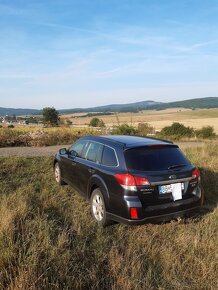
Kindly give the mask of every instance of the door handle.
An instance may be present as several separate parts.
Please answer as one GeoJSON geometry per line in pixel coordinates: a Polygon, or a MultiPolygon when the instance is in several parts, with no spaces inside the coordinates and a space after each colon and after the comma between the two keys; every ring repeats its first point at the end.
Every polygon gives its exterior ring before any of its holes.
{"type": "Polygon", "coordinates": [[[74,161],[73,160],[71,164],[74,166],[76,166],[76,162],[74,161]]]}
{"type": "Polygon", "coordinates": [[[88,168],[88,171],[93,174],[95,173],[95,169],[92,168],[88,168]]]}

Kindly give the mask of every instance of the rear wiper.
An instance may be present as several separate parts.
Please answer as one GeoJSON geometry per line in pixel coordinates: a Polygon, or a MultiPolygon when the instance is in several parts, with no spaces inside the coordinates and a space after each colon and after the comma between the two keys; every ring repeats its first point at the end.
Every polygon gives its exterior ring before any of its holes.
{"type": "Polygon", "coordinates": [[[185,164],[176,164],[178,165],[173,165],[168,167],[168,169],[174,169],[179,167],[183,167],[187,165],[185,164]]]}

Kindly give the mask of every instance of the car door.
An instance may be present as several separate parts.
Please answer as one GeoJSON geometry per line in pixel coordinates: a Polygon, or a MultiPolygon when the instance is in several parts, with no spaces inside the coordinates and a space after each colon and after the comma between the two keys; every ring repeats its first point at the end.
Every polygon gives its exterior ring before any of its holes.
{"type": "Polygon", "coordinates": [[[78,180],[79,176],[78,171],[78,166],[77,166],[80,159],[81,158],[83,158],[83,153],[87,147],[88,145],[88,141],[84,140],[79,140],[73,144],[68,150],[68,154],[66,154],[63,156],[62,157],[62,172],[64,177],[70,184],[76,188],[78,188],[78,180]]]}
{"type": "Polygon", "coordinates": [[[103,149],[103,145],[100,143],[94,141],[90,141],[88,148],[84,157],[84,159],[80,159],[77,164],[77,172],[79,176],[78,181],[78,187],[81,192],[85,194],[87,193],[87,189],[90,178],[92,175],[98,173],[99,164],[101,160],[101,157],[103,149]]]}

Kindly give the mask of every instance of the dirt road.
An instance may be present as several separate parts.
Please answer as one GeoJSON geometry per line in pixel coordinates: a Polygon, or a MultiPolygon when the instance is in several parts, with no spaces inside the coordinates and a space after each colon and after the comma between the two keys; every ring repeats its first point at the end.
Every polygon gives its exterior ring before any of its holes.
{"type": "Polygon", "coordinates": [[[33,156],[50,156],[55,155],[55,154],[60,148],[64,148],[64,147],[68,148],[70,146],[68,145],[56,145],[58,146],[39,147],[10,147],[0,148],[0,156],[24,156],[28,157],[33,156]]]}
{"type": "MultiPolygon", "coordinates": [[[[0,148],[0,156],[6,156],[4,157],[11,156],[27,156],[25,157],[32,156],[50,156],[55,155],[56,152],[61,148],[67,148],[70,146],[68,145],[55,145],[57,146],[39,147],[12,147],[0,148]]],[[[178,144],[181,149],[184,149],[190,147],[200,147],[205,146],[209,143],[207,142],[176,142],[174,143],[178,144]]]]}

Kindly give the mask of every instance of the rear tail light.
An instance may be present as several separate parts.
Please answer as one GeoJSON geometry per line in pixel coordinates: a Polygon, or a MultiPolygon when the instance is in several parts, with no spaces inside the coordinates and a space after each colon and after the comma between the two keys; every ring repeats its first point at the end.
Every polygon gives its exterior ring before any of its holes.
{"type": "Polygon", "coordinates": [[[130,208],[130,215],[131,219],[138,219],[138,215],[137,208],[130,208]]]}
{"type": "Polygon", "coordinates": [[[144,177],[134,176],[130,174],[116,174],[115,177],[118,182],[122,187],[126,189],[135,191],[137,190],[136,186],[146,186],[150,185],[150,183],[148,179],[144,177]]]}
{"type": "Polygon", "coordinates": [[[192,172],[192,179],[199,178],[200,177],[200,173],[199,169],[195,168],[192,172]]]}
{"type": "Polygon", "coordinates": [[[137,186],[151,185],[150,184],[150,183],[147,178],[143,177],[134,176],[135,181],[137,186]]]}
{"type": "Polygon", "coordinates": [[[119,184],[122,185],[131,186],[135,186],[136,184],[135,185],[135,180],[133,176],[129,174],[116,174],[115,177],[119,184]]]}

